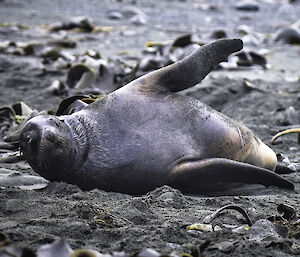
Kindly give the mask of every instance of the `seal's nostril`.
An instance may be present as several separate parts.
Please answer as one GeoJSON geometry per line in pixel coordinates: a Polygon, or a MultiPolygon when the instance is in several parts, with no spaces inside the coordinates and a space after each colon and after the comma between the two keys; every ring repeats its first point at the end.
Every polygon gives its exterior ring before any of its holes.
{"type": "Polygon", "coordinates": [[[45,136],[46,139],[51,142],[54,143],[56,142],[56,138],[53,132],[49,131],[46,131],[45,136]]]}

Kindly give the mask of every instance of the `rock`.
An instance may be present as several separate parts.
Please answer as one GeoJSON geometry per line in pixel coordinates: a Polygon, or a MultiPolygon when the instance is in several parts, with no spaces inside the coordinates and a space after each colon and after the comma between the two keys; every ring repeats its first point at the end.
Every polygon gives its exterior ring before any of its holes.
{"type": "Polygon", "coordinates": [[[238,1],[235,5],[234,7],[238,10],[245,11],[257,11],[259,10],[259,6],[257,2],[253,0],[241,0],[243,1],[238,1]]]}
{"type": "Polygon", "coordinates": [[[193,43],[193,41],[192,34],[185,34],[184,35],[177,37],[174,41],[173,40],[172,47],[184,47],[193,43]]]}
{"type": "Polygon", "coordinates": [[[266,58],[262,55],[256,52],[252,51],[248,51],[244,50],[236,54],[236,55],[239,59],[238,58],[237,64],[240,66],[246,66],[259,65],[263,67],[264,68],[266,68],[267,62],[266,58]]]}
{"type": "Polygon", "coordinates": [[[52,24],[50,27],[50,31],[70,30],[77,28],[82,30],[86,32],[90,32],[93,31],[94,27],[91,20],[89,18],[81,16],[77,17],[75,17],[69,22],[52,24]]]}
{"type": "Polygon", "coordinates": [[[67,77],[67,85],[71,88],[81,88],[92,87],[96,80],[97,73],[90,67],[83,63],[78,63],[73,66],[69,71],[67,77]]]}
{"type": "Polygon", "coordinates": [[[52,243],[40,246],[37,250],[37,256],[40,257],[70,257],[73,252],[66,239],[60,238],[52,243]]]}
{"type": "Polygon", "coordinates": [[[289,27],[280,30],[276,32],[274,40],[276,42],[281,42],[285,44],[300,44],[300,34],[298,30],[291,27],[289,27]]]}
{"type": "Polygon", "coordinates": [[[5,247],[0,249],[0,256],[3,257],[36,257],[36,256],[33,251],[30,250],[25,248],[17,248],[9,247],[5,247]]]}
{"type": "Polygon", "coordinates": [[[162,255],[153,249],[149,248],[146,248],[148,249],[144,249],[140,254],[139,252],[138,257],[158,257],[162,255]]]}
{"type": "Polygon", "coordinates": [[[54,80],[51,84],[46,90],[47,93],[50,93],[54,95],[59,96],[65,94],[67,92],[67,88],[64,83],[60,80],[54,80]]]}
{"type": "Polygon", "coordinates": [[[249,240],[259,242],[264,240],[268,238],[271,239],[278,239],[282,237],[278,234],[274,225],[271,221],[265,219],[261,219],[257,221],[250,227],[250,228],[246,234],[246,236],[249,240]]]}
{"type": "Polygon", "coordinates": [[[225,31],[221,29],[219,30],[217,30],[213,31],[210,37],[216,39],[226,38],[227,36],[227,35],[226,31],[225,31]]]}
{"type": "Polygon", "coordinates": [[[296,212],[295,208],[289,205],[285,204],[280,204],[277,206],[277,210],[281,215],[284,219],[289,220],[296,220],[297,216],[296,217],[296,212]]]}
{"type": "Polygon", "coordinates": [[[216,248],[217,247],[219,251],[226,253],[231,252],[235,247],[234,243],[232,242],[227,241],[223,241],[223,242],[216,244],[216,248]]]}
{"type": "Polygon", "coordinates": [[[107,13],[107,18],[111,19],[112,20],[120,20],[125,17],[123,15],[121,12],[116,11],[112,11],[107,13]]]}
{"type": "Polygon", "coordinates": [[[147,21],[145,16],[143,15],[136,15],[134,16],[130,19],[130,22],[135,25],[145,25],[147,21]]]}
{"type": "Polygon", "coordinates": [[[121,11],[122,15],[127,18],[130,18],[137,15],[142,15],[146,17],[146,14],[141,10],[136,7],[132,6],[126,6],[121,9],[121,11]]]}

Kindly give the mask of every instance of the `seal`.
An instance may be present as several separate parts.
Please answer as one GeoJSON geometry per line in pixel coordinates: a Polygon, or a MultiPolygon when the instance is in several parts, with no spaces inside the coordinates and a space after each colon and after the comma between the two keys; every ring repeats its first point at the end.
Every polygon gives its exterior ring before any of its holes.
{"type": "Polygon", "coordinates": [[[248,128],[193,98],[174,93],[190,87],[200,82],[219,63],[226,60],[231,53],[241,50],[244,44],[238,39],[224,39],[205,45],[183,60],[150,73],[137,79],[76,112],[70,115],[56,116],[45,115],[35,117],[28,121],[20,135],[19,141],[21,151],[28,162],[35,171],[50,181],[63,181],[77,185],[85,190],[95,188],[138,195],[163,185],[169,185],[187,193],[201,193],[212,192],[222,185],[234,183],[259,184],[267,186],[273,185],[285,188],[293,189],[292,183],[273,172],[277,162],[275,153],[266,145],[248,128]]]}

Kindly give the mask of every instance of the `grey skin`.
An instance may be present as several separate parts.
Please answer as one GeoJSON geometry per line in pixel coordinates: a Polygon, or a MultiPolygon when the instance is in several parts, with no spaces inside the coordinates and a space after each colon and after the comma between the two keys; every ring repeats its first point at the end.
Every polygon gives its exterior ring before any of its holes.
{"type": "Polygon", "coordinates": [[[25,157],[33,169],[42,176],[51,181],[63,181],[77,185],[83,189],[99,188],[108,191],[114,191],[132,194],[142,194],[162,185],[169,185],[187,193],[203,193],[217,191],[220,186],[233,183],[260,184],[267,186],[272,185],[293,190],[293,184],[273,172],[277,162],[275,153],[246,127],[193,98],[176,94],[175,92],[191,87],[200,82],[218,63],[227,60],[228,55],[243,48],[242,41],[237,39],[229,39],[218,41],[204,46],[188,57],[174,64],[148,74],[111,93],[79,111],[72,114],[58,117],[46,115],[33,118],[26,124],[20,136],[20,147],[25,157]]]}

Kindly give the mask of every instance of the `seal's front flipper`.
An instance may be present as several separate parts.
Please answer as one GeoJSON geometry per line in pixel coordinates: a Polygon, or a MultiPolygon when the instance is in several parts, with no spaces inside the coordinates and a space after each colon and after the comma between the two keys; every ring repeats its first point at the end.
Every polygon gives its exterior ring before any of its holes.
{"type": "Polygon", "coordinates": [[[285,179],[273,172],[256,166],[227,159],[219,158],[212,158],[198,161],[192,161],[179,164],[175,167],[173,169],[171,173],[171,180],[169,185],[188,193],[198,193],[211,192],[218,189],[220,185],[233,183],[254,184],[261,184],[265,186],[277,186],[279,187],[293,190],[294,186],[291,182],[285,179]]]}
{"type": "Polygon", "coordinates": [[[189,88],[200,82],[210,72],[217,67],[220,62],[227,61],[229,55],[242,49],[243,47],[243,42],[239,39],[222,39],[206,45],[200,48],[196,51],[182,60],[173,64],[160,69],[143,76],[138,79],[133,81],[131,85],[135,85],[139,87],[140,90],[147,91],[155,91],[160,92],[164,91],[175,92],[189,88]]]}

